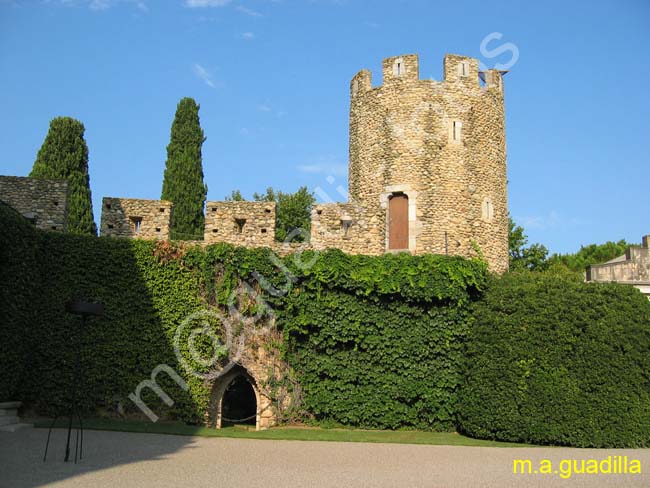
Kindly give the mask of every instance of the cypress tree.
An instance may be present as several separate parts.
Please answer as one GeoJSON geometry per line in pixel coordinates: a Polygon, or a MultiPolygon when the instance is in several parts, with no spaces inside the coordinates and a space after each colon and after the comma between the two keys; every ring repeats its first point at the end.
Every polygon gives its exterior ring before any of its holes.
{"type": "Polygon", "coordinates": [[[88,150],[84,137],[85,128],[81,122],[70,117],[57,117],[51,121],[48,133],[43,144],[39,150],[29,177],[44,179],[65,179],[69,182],[68,233],[98,235],[93,215],[88,169],[88,150]]]}
{"type": "Polygon", "coordinates": [[[172,214],[171,235],[172,239],[188,240],[195,239],[202,239],[204,230],[204,205],[208,189],[203,180],[202,157],[202,145],[205,140],[204,134],[201,128],[198,114],[200,106],[191,98],[185,97],[179,102],[171,129],[170,142],[167,148],[167,158],[162,189],[162,199],[171,201],[174,205],[172,214]]]}

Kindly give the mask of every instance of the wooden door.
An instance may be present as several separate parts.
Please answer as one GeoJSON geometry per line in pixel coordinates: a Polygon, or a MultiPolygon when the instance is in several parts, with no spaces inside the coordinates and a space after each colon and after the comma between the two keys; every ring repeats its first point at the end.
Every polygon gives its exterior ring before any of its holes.
{"type": "Polygon", "coordinates": [[[409,247],[408,242],[409,238],[408,229],[408,197],[403,194],[398,194],[390,197],[389,202],[389,249],[403,249],[407,250],[409,247]]]}

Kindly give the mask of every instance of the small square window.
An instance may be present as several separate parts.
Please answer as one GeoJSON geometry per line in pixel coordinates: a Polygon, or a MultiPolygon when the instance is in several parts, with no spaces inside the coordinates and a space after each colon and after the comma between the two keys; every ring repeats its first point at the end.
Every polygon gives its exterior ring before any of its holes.
{"type": "Polygon", "coordinates": [[[163,213],[165,212],[165,208],[164,207],[160,207],[159,211],[161,212],[159,213],[163,213]]]}
{"type": "Polygon", "coordinates": [[[262,228],[261,231],[262,234],[266,234],[267,233],[267,229],[266,228],[262,228]]]}

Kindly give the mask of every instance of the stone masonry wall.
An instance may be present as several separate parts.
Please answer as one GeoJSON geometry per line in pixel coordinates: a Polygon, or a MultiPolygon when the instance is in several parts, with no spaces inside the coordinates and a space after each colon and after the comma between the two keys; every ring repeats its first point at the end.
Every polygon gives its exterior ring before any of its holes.
{"type": "Polygon", "coordinates": [[[169,239],[172,208],[172,203],[168,201],[104,197],[102,201],[101,230],[101,236],[140,238],[147,239],[169,239]]]}
{"type": "Polygon", "coordinates": [[[224,242],[249,247],[272,247],[275,243],[275,224],[276,214],[274,202],[224,201],[210,201],[206,205],[204,243],[209,244],[220,242],[224,242]]]}
{"type": "Polygon", "coordinates": [[[478,245],[494,272],[504,272],[508,266],[508,215],[506,189],[506,156],[503,100],[501,73],[490,71],[482,75],[488,83],[481,87],[477,59],[447,54],[444,61],[445,81],[419,80],[417,55],[407,55],[383,60],[383,85],[372,89],[371,73],[364,69],[352,79],[350,115],[350,165],[349,178],[350,200],[367,209],[367,220],[379,222],[367,230],[372,235],[365,254],[379,254],[387,251],[388,198],[394,193],[405,193],[409,200],[409,251],[416,254],[424,253],[451,254],[469,257],[475,255],[474,244],[478,245]]]}
{"type": "Polygon", "coordinates": [[[29,220],[33,222],[36,227],[42,230],[67,231],[67,222],[69,190],[67,180],[52,180],[10,176],[0,176],[0,199],[13,208],[29,220]]]}
{"type": "Polygon", "coordinates": [[[310,245],[314,250],[322,250],[330,248],[335,248],[351,254],[364,254],[374,245],[373,238],[378,232],[379,222],[375,215],[368,216],[366,209],[353,203],[333,203],[316,205],[312,209],[310,245]]]}

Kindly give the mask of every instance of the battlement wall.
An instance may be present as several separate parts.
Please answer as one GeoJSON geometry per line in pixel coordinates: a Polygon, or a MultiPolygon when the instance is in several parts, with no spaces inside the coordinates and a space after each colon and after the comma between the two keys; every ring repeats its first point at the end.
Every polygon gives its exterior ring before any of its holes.
{"type": "Polygon", "coordinates": [[[66,180],[39,179],[26,177],[6,176],[0,176],[0,199],[33,223],[36,227],[42,230],[66,232],[67,228],[69,186],[66,180]]]}
{"type": "Polygon", "coordinates": [[[204,243],[209,244],[219,242],[223,242],[250,247],[272,247],[275,243],[275,228],[276,210],[274,202],[224,201],[211,201],[206,204],[204,243]]]}
{"type": "Polygon", "coordinates": [[[373,237],[377,232],[379,222],[367,213],[365,209],[354,203],[329,203],[314,205],[312,210],[310,243],[314,250],[322,250],[330,248],[335,248],[351,254],[382,254],[383,243],[378,242],[373,237]]]}
{"type": "Polygon", "coordinates": [[[102,201],[101,236],[138,238],[147,239],[169,239],[172,209],[172,203],[168,201],[104,197],[102,201]]]}

